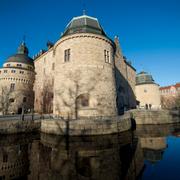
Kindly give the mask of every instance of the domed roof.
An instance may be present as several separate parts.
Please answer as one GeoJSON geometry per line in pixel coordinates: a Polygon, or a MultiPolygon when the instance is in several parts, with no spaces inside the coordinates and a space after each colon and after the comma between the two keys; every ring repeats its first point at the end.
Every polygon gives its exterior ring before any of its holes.
{"type": "Polygon", "coordinates": [[[12,62],[23,63],[31,65],[34,65],[33,59],[28,56],[28,49],[25,44],[24,42],[18,47],[18,51],[17,54],[14,55],[9,57],[6,62],[12,62]]]}
{"type": "Polygon", "coordinates": [[[143,71],[141,72],[140,73],[136,75],[136,85],[145,84],[154,84],[155,83],[153,77],[152,79],[152,75],[151,75],[146,72],[143,71]]]}
{"type": "Polygon", "coordinates": [[[106,36],[106,35],[98,21],[98,19],[96,18],[85,15],[81,15],[83,16],[74,17],[69,23],[66,27],[65,32],[64,31],[63,36],[69,35],[77,33],[89,33],[98,34],[106,36]]]}

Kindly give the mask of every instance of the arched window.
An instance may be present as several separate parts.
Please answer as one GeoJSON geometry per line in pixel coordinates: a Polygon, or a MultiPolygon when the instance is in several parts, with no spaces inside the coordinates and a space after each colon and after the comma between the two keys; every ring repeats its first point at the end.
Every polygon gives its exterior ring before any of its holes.
{"type": "Polygon", "coordinates": [[[76,102],[78,107],[88,107],[89,105],[89,94],[83,94],[79,95],[76,99],[76,102]]]}

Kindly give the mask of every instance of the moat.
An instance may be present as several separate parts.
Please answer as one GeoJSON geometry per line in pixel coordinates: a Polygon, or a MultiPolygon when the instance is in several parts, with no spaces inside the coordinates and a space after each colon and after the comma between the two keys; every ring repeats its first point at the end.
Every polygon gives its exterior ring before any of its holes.
{"type": "Polygon", "coordinates": [[[56,179],[69,180],[105,180],[134,179],[140,179],[144,180],[149,179],[155,180],[166,179],[180,180],[180,157],[179,153],[180,147],[180,124],[170,124],[168,125],[149,125],[137,126],[135,131],[127,131],[119,134],[96,136],[59,136],[40,133],[29,134],[3,135],[0,136],[0,179],[40,179],[44,180],[47,179],[52,180],[56,179]]]}

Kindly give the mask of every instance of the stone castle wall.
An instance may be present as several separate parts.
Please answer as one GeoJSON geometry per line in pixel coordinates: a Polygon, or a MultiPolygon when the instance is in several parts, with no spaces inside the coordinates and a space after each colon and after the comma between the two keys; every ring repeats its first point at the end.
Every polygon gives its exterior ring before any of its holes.
{"type": "Polygon", "coordinates": [[[41,113],[52,113],[53,102],[54,80],[55,61],[54,53],[53,52],[53,48],[51,48],[51,49],[38,58],[34,61],[36,75],[35,77],[36,81],[35,79],[34,89],[35,93],[34,107],[36,112],[41,113]]]}
{"type": "Polygon", "coordinates": [[[135,87],[135,83],[136,71],[126,60],[123,56],[121,50],[119,43],[118,38],[115,39],[116,49],[115,58],[116,76],[116,81],[117,93],[118,99],[117,97],[118,108],[120,112],[124,107],[127,109],[135,108],[136,106],[135,87]]]}

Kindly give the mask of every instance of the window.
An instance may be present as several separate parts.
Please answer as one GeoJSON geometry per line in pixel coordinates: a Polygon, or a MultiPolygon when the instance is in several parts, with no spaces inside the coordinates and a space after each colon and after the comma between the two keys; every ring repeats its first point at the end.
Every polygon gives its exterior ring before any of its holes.
{"type": "Polygon", "coordinates": [[[11,70],[11,73],[15,73],[16,71],[15,70],[11,70]]]}
{"type": "Polygon", "coordinates": [[[27,102],[27,98],[25,97],[23,97],[23,102],[27,102]]]}
{"type": "Polygon", "coordinates": [[[3,162],[7,162],[8,160],[8,155],[7,154],[3,154],[3,162]]]}
{"type": "Polygon", "coordinates": [[[56,69],[55,68],[55,63],[52,63],[52,70],[56,69]]]}
{"type": "Polygon", "coordinates": [[[20,71],[20,74],[24,74],[24,71],[20,71]]]}
{"type": "Polygon", "coordinates": [[[17,67],[22,67],[22,64],[17,64],[17,67]]]}
{"type": "Polygon", "coordinates": [[[80,107],[85,107],[89,106],[89,95],[87,94],[82,94],[78,96],[76,100],[77,102],[77,106],[80,107]]]}
{"type": "Polygon", "coordinates": [[[15,83],[11,83],[10,86],[10,91],[14,91],[15,89],[15,83]]]}
{"type": "Polygon", "coordinates": [[[144,89],[144,92],[147,93],[147,91],[148,90],[144,89]]]}
{"type": "Polygon", "coordinates": [[[110,51],[104,50],[104,58],[106,63],[110,63],[110,59],[109,52],[110,51]]]}
{"type": "Polygon", "coordinates": [[[7,70],[4,70],[4,73],[7,73],[7,70]]]}
{"type": "Polygon", "coordinates": [[[30,66],[28,66],[28,69],[30,70],[34,69],[30,66]]]}
{"type": "Polygon", "coordinates": [[[69,62],[70,60],[70,49],[66,49],[64,52],[64,62],[69,62]]]}
{"type": "Polygon", "coordinates": [[[7,67],[10,67],[10,64],[7,64],[7,67]]]}
{"type": "Polygon", "coordinates": [[[15,100],[12,98],[10,98],[9,101],[9,103],[13,103],[15,100]]]}

